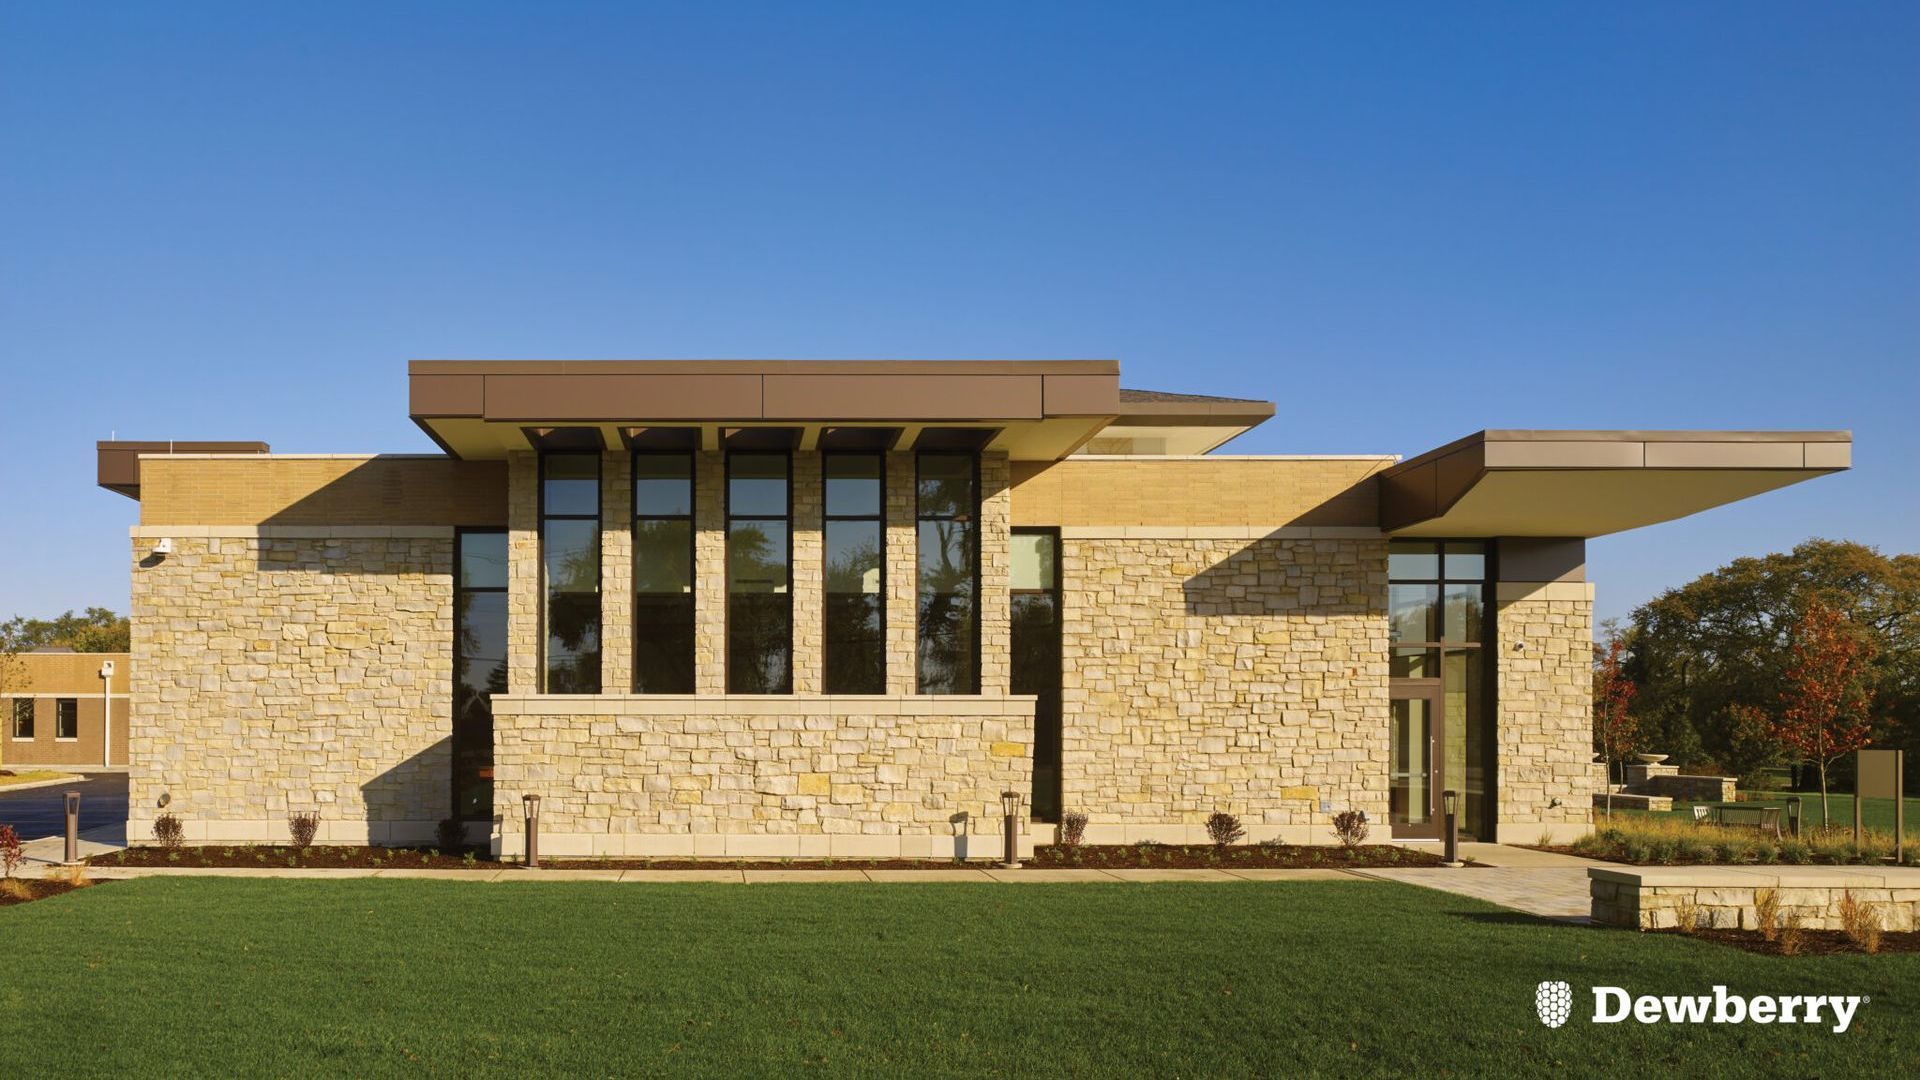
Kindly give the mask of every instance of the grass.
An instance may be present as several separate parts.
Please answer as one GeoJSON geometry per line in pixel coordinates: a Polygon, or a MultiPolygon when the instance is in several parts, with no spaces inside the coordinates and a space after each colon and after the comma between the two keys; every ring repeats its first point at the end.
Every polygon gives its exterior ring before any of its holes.
{"type": "MultiPolygon", "coordinates": [[[[1742,791],[1743,801],[1782,807],[1783,828],[1788,795],[1798,795],[1802,800],[1803,827],[1818,826],[1821,814],[1819,793],[1791,792],[1766,793],[1742,791]]],[[[1888,799],[1868,799],[1862,808],[1863,827],[1891,834],[1894,826],[1893,800],[1888,799]]],[[[1829,795],[1830,824],[1851,831],[1854,798],[1850,793],[1829,795]]],[[[1616,818],[1625,815],[1637,818],[1681,818],[1691,823],[1693,802],[1676,800],[1671,811],[1654,812],[1614,808],[1616,818]]],[[[1920,798],[1906,798],[1904,804],[1906,833],[1910,843],[1920,836],[1920,798]]],[[[1603,825],[1605,816],[1601,807],[1595,807],[1595,823],[1603,825]]]]}
{"type": "Polygon", "coordinates": [[[37,771],[16,772],[13,776],[0,775],[0,789],[16,785],[56,779],[72,776],[75,774],[56,771],[41,770],[37,771]]]}
{"type": "Polygon", "coordinates": [[[0,1075],[611,1075],[1265,1075],[1336,1074],[1599,1075],[1629,1067],[1685,1076],[1867,1074],[1920,1054],[1920,956],[1761,957],[1700,941],[1551,923],[1455,896],[1385,882],[1108,885],[638,885],[156,878],[117,883],[0,911],[9,969],[34,976],[0,981],[0,1075]],[[1636,994],[1708,993],[1716,983],[1742,994],[1839,993],[1872,995],[1844,1036],[1797,1026],[1589,1024],[1592,985],[1620,985],[1636,994]],[[1536,984],[1565,978],[1576,988],[1576,1019],[1555,1031],[1534,1016],[1536,984]]]}
{"type": "MultiPolygon", "coordinates": [[[[1644,865],[1778,864],[1799,865],[1883,864],[1895,854],[1891,833],[1864,830],[1859,848],[1854,847],[1851,830],[1807,831],[1799,838],[1738,826],[1720,826],[1662,814],[1639,815],[1598,822],[1594,831],[1566,846],[1574,854],[1644,865]]],[[[1905,865],[1920,866],[1920,845],[1909,844],[1904,852],[1905,865]]]]}

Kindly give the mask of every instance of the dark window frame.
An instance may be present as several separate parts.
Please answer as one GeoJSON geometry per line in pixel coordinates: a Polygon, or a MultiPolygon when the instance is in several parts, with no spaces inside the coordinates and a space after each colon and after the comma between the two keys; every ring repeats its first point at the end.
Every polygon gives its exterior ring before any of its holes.
{"type": "Polygon", "coordinates": [[[889,615],[888,595],[887,524],[887,454],[879,450],[834,450],[820,452],[822,590],[822,688],[825,693],[849,693],[826,686],[827,672],[831,669],[826,656],[832,651],[835,638],[832,633],[824,564],[828,556],[826,524],[833,521],[871,522],[877,526],[878,545],[879,587],[878,596],[882,640],[880,654],[880,688],[870,693],[885,694],[887,685],[888,661],[886,640],[889,615]],[[829,476],[828,461],[834,458],[869,458],[877,464],[878,503],[874,514],[837,515],[830,512],[827,494],[829,476]]]}
{"type": "Polygon", "coordinates": [[[793,693],[794,645],[793,605],[794,591],[793,545],[794,521],[794,451],[788,450],[728,449],[723,459],[722,496],[722,529],[725,559],[723,581],[726,600],[725,615],[726,694],[747,693],[733,689],[732,636],[734,625],[731,546],[733,526],[736,521],[783,522],[786,548],[784,562],[787,578],[786,598],[787,610],[787,682],[784,690],[754,692],[789,696],[793,693]],[[732,501],[733,461],[738,456],[780,457],[785,460],[785,514],[778,518],[761,515],[734,515],[732,501]]]}
{"type": "MultiPolygon", "coordinates": [[[[454,703],[449,761],[450,779],[450,816],[462,820],[463,794],[462,779],[460,774],[458,688],[465,669],[466,657],[462,648],[461,606],[460,601],[462,594],[508,594],[511,587],[511,566],[508,567],[508,580],[500,586],[467,586],[462,584],[463,550],[466,536],[487,534],[506,537],[510,557],[510,531],[503,527],[455,527],[453,580],[454,604],[453,648],[453,681],[454,703]]],[[[507,651],[504,661],[511,666],[512,637],[510,633],[505,643],[507,651]]],[[[492,820],[490,809],[484,818],[463,818],[463,820],[492,820]]],[[[491,704],[489,700],[488,713],[491,722],[491,704]]],[[[491,761],[491,741],[487,758],[491,761]]]]}
{"type": "MultiPolygon", "coordinates": [[[[1393,576],[1389,561],[1388,588],[1396,584],[1433,584],[1438,589],[1438,639],[1430,641],[1389,641],[1389,664],[1396,649],[1428,649],[1440,657],[1437,674],[1426,678],[1390,677],[1390,697],[1397,686],[1437,686],[1444,707],[1447,685],[1444,678],[1447,650],[1475,650],[1481,659],[1477,690],[1490,737],[1481,764],[1483,783],[1482,821],[1466,821],[1462,806],[1461,828],[1483,842],[1498,842],[1498,773],[1497,750],[1499,727],[1497,622],[1498,542],[1488,537],[1407,537],[1403,542],[1435,544],[1437,568],[1433,576],[1393,576]],[[1446,590],[1449,583],[1477,584],[1482,588],[1480,642],[1446,638],[1446,590]],[[1480,578],[1448,577],[1446,570],[1447,548],[1454,544],[1479,546],[1483,561],[1480,578]]],[[[1434,718],[1445,727],[1445,717],[1434,718]]],[[[1465,796],[1463,777],[1459,791],[1465,796]]],[[[1389,560],[1393,551],[1389,542],[1389,560]]]]}
{"type": "MultiPolygon", "coordinates": [[[[1053,569],[1051,582],[1044,589],[1016,588],[1011,585],[1011,554],[1009,558],[1009,605],[1011,614],[1013,597],[1023,595],[1050,595],[1054,610],[1054,651],[1050,668],[1054,715],[1051,719],[1056,728],[1056,749],[1061,751],[1061,760],[1055,762],[1054,791],[1048,795],[1056,805],[1051,813],[1044,813],[1040,807],[1037,776],[1040,717],[1036,708],[1035,751],[1035,775],[1029,779],[1036,787],[1034,821],[1056,823],[1064,809],[1064,605],[1064,553],[1060,526],[1015,526],[1010,529],[1010,538],[1024,535],[1045,535],[1052,539],[1053,569]]],[[[1011,658],[1010,670],[1019,670],[1018,655],[1011,658]]]]}
{"type": "MultiPolygon", "coordinates": [[[[630,551],[635,561],[633,571],[633,627],[635,654],[637,658],[640,629],[638,554],[638,536],[641,522],[686,521],[688,528],[688,596],[691,601],[689,638],[693,646],[687,658],[687,693],[694,692],[698,684],[697,663],[698,647],[698,591],[699,575],[697,562],[700,452],[689,449],[634,449],[630,457],[629,486],[637,489],[629,492],[632,519],[629,523],[630,551]],[[642,514],[637,497],[638,462],[645,457],[675,457],[687,459],[688,511],[685,515],[642,514]]],[[[639,666],[636,662],[629,689],[636,693],[655,694],[639,688],[639,666]]]]}
{"type": "Polygon", "coordinates": [[[36,736],[36,716],[37,708],[36,699],[31,695],[13,696],[10,712],[9,730],[11,739],[17,741],[33,741],[36,736]]]}
{"type": "Polygon", "coordinates": [[[78,698],[70,697],[55,698],[55,716],[54,737],[56,741],[75,741],[79,740],[78,698]],[[62,734],[62,730],[70,730],[72,734],[62,734]]]}
{"type": "Polygon", "coordinates": [[[982,544],[981,509],[983,502],[981,487],[981,454],[977,451],[940,451],[914,451],[914,525],[916,552],[915,610],[916,624],[915,649],[915,693],[931,696],[966,696],[979,694],[981,683],[981,598],[982,578],[981,555],[982,544]],[[949,694],[930,694],[924,688],[924,674],[921,669],[918,619],[920,605],[919,584],[920,568],[919,536],[920,524],[929,521],[962,521],[970,523],[971,606],[970,630],[971,678],[968,688],[949,694]],[[970,515],[923,515],[920,506],[921,466],[926,457],[966,457],[970,460],[972,501],[970,515]]]}
{"type": "MultiPolygon", "coordinates": [[[[546,564],[547,525],[549,521],[574,521],[589,520],[595,522],[594,539],[596,569],[595,596],[600,626],[596,631],[597,670],[604,661],[604,602],[603,587],[605,568],[604,535],[605,483],[603,458],[599,451],[571,450],[540,450],[536,462],[536,487],[540,580],[538,685],[541,693],[549,693],[550,667],[548,649],[551,637],[550,611],[552,590],[547,579],[546,564]],[[546,460],[556,456],[592,457],[595,464],[595,508],[592,514],[548,514],[546,507],[546,460]]],[[[589,693],[601,693],[601,686],[595,686],[589,693]]]]}

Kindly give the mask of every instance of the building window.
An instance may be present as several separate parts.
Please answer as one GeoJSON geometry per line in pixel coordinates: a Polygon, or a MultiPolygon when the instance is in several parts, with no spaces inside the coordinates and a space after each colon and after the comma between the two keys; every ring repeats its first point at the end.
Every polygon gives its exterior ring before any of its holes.
{"type": "Polygon", "coordinates": [[[465,820],[484,820],[492,817],[493,727],[490,695],[507,691],[508,615],[507,593],[508,571],[507,534],[502,530],[462,530],[458,533],[455,592],[454,697],[452,728],[452,782],[453,816],[465,820]]]}
{"type": "Polygon", "coordinates": [[[1032,790],[1032,811],[1035,821],[1057,822],[1061,809],[1062,722],[1061,717],[1062,657],[1059,531],[1051,529],[1014,529],[1011,538],[1011,692],[1036,696],[1032,790]]]}
{"type": "Polygon", "coordinates": [[[694,501],[694,457],[691,453],[641,451],[634,455],[633,575],[635,586],[635,644],[634,691],[651,694],[691,694],[695,685],[694,501]]]}
{"type": "Polygon", "coordinates": [[[886,669],[882,455],[874,453],[830,453],[823,456],[825,580],[824,617],[824,690],[831,694],[884,694],[886,669]]]}
{"type": "Polygon", "coordinates": [[[790,459],[786,453],[731,453],[727,460],[727,684],[729,693],[782,694],[791,693],[792,613],[790,582],[790,459]]]}
{"type": "Polygon", "coordinates": [[[978,463],[975,455],[960,453],[924,453],[917,455],[917,687],[922,694],[975,694],[979,687],[979,611],[978,463]]]}
{"type": "Polygon", "coordinates": [[[11,735],[14,740],[30,740],[34,738],[35,704],[33,698],[23,697],[12,698],[12,714],[11,735]]]}
{"type": "Polygon", "coordinates": [[[542,454],[541,535],[545,592],[545,676],[543,692],[557,694],[592,694],[600,692],[600,456],[596,453],[548,453],[542,454]]]}
{"type": "Polygon", "coordinates": [[[1488,574],[1487,544],[1483,541],[1394,541],[1389,550],[1390,671],[1393,702],[1389,805],[1391,823],[1399,834],[1416,835],[1422,830],[1438,832],[1440,791],[1453,788],[1461,793],[1460,826],[1464,835],[1491,837],[1494,740],[1485,610],[1488,574]]]}
{"type": "Polygon", "coordinates": [[[78,738],[78,700],[73,698],[58,698],[56,702],[56,711],[55,715],[56,725],[55,738],[61,740],[73,740],[78,738]]]}

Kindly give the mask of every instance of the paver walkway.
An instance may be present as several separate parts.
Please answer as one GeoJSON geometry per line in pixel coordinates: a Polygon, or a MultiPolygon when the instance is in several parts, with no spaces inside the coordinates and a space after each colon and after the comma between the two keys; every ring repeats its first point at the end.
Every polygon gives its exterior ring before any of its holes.
{"type": "MultiPolygon", "coordinates": [[[[1463,844],[1460,851],[1479,865],[1465,868],[1297,869],[1072,869],[1027,867],[1013,871],[987,865],[918,870],[796,868],[780,870],[744,870],[719,866],[691,870],[526,868],[514,866],[472,870],[441,870],[410,868],[317,868],[89,867],[88,874],[99,881],[155,876],[266,877],[313,879],[342,878],[394,878],[481,882],[537,882],[592,881],[644,883],[693,883],[964,882],[1023,884],[1060,883],[1107,883],[1384,880],[1454,893],[1547,918],[1584,922],[1591,911],[1587,867],[1609,865],[1575,857],[1490,844],[1463,844]]],[[[23,876],[38,877],[61,873],[62,841],[56,837],[28,844],[23,876]]],[[[98,830],[82,836],[81,853],[88,856],[118,849],[110,830],[98,830]]]]}
{"type": "Polygon", "coordinates": [[[1353,870],[1359,876],[1411,884],[1478,899],[1543,917],[1569,921],[1587,921],[1591,910],[1590,889],[1586,867],[1562,867],[1434,869],[1430,868],[1353,870]]]}

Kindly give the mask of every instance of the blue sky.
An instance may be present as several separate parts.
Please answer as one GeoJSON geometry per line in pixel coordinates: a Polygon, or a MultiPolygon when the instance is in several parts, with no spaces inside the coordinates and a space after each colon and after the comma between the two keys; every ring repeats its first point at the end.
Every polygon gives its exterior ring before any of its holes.
{"type": "Polygon", "coordinates": [[[1855,471],[1589,547],[1605,617],[1718,564],[1823,534],[1920,551],[1920,77],[1920,4],[1497,5],[749,4],[54,5],[0,3],[0,390],[12,452],[0,460],[0,615],[127,604],[130,502],[92,486],[95,438],[261,438],[283,451],[432,451],[406,417],[404,362],[411,357],[1118,357],[1130,386],[1272,398],[1279,415],[1232,448],[1244,452],[1418,452],[1482,427],[1852,427],[1855,471]]]}

